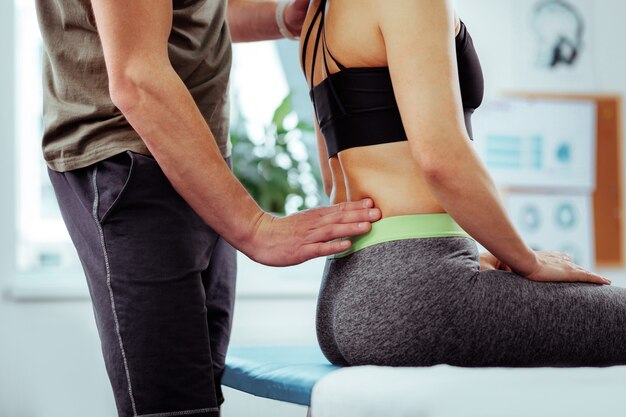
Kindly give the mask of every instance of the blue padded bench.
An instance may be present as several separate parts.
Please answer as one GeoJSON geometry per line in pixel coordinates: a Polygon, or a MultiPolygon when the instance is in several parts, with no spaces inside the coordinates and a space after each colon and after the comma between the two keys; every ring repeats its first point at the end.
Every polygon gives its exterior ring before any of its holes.
{"type": "Polygon", "coordinates": [[[309,406],[309,415],[316,417],[411,417],[419,415],[434,417],[620,417],[626,417],[626,366],[599,368],[465,368],[442,365],[427,367],[401,368],[362,366],[339,368],[328,363],[317,346],[311,347],[263,347],[231,348],[227,356],[223,384],[234,389],[265,398],[309,406]]]}
{"type": "Polygon", "coordinates": [[[223,385],[257,396],[292,403],[309,406],[311,402],[311,392],[316,382],[329,373],[335,371],[338,367],[330,364],[323,355],[318,346],[312,347],[231,347],[226,358],[226,367],[222,381],[223,385]]]}

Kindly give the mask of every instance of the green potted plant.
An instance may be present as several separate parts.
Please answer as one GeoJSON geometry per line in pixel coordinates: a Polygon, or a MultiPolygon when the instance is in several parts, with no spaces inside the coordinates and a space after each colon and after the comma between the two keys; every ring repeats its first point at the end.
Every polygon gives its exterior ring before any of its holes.
{"type": "Polygon", "coordinates": [[[287,95],[275,111],[270,124],[266,126],[263,141],[253,141],[249,136],[244,123],[235,124],[231,132],[233,169],[235,174],[252,196],[264,210],[281,215],[317,206],[325,202],[325,197],[322,191],[320,172],[316,161],[303,139],[313,137],[314,127],[299,120],[293,109],[291,96],[287,95]]]}

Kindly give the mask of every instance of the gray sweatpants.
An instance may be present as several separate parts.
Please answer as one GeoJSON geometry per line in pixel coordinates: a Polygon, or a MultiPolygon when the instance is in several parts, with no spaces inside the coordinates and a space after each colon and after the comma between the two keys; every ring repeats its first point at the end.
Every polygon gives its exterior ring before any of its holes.
{"type": "Polygon", "coordinates": [[[626,289],[585,283],[538,283],[505,271],[480,271],[478,250],[474,241],[466,238],[427,238],[388,242],[368,247],[346,257],[327,261],[318,302],[317,319],[317,336],[323,352],[332,363],[342,365],[427,366],[431,365],[532,367],[537,366],[606,366],[626,363],[626,289]]]}

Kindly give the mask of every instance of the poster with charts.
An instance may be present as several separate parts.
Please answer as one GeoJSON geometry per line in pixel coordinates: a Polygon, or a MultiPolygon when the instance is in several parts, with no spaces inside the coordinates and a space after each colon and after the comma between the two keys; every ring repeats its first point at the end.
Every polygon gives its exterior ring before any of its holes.
{"type": "Polygon", "coordinates": [[[536,250],[544,250],[568,253],[573,259],[575,263],[587,269],[593,269],[595,256],[594,250],[593,213],[593,207],[591,194],[552,194],[518,193],[511,192],[507,194],[505,199],[508,215],[523,239],[530,247],[536,250]]]}
{"type": "Polygon", "coordinates": [[[475,113],[473,118],[474,146],[497,185],[501,187],[542,188],[580,190],[593,190],[595,186],[595,160],[596,108],[593,102],[578,101],[507,99],[486,101],[475,113]]]}
{"type": "Polygon", "coordinates": [[[514,4],[513,44],[515,48],[513,69],[516,88],[524,90],[575,91],[588,91],[597,88],[594,69],[593,32],[593,0],[518,0],[514,4]]]}

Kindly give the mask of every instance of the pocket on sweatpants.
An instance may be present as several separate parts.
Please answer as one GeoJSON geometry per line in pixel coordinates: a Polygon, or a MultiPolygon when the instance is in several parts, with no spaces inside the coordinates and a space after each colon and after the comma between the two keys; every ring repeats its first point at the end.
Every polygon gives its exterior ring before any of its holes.
{"type": "Polygon", "coordinates": [[[124,195],[132,178],[135,164],[135,157],[132,152],[128,151],[116,155],[98,163],[95,184],[98,194],[98,219],[102,224],[113,213],[124,195]]]}

